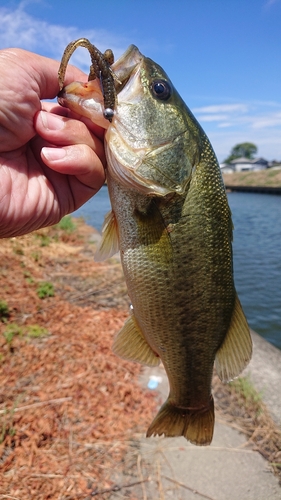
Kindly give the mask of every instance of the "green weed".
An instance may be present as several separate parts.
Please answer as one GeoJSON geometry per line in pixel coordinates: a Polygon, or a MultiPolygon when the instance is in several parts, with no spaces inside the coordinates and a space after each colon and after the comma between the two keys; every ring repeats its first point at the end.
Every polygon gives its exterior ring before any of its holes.
{"type": "Polygon", "coordinates": [[[261,402],[262,400],[262,395],[256,391],[248,375],[245,377],[240,377],[231,382],[230,383],[230,384],[235,390],[237,394],[241,396],[250,404],[254,403],[257,404],[261,402]]]}
{"type": "Polygon", "coordinates": [[[37,237],[40,241],[40,246],[42,247],[49,246],[51,242],[51,238],[48,236],[44,234],[36,234],[36,239],[37,237]]]}
{"type": "Polygon", "coordinates": [[[45,328],[40,326],[40,325],[34,324],[36,325],[29,325],[27,328],[27,336],[33,338],[40,338],[45,336],[48,335],[48,330],[45,328]]]}
{"type": "Polygon", "coordinates": [[[3,333],[4,337],[6,341],[10,348],[15,335],[16,336],[21,336],[23,333],[23,328],[17,324],[15,323],[10,323],[6,328],[3,333]]]}
{"type": "Polygon", "coordinates": [[[18,336],[22,337],[24,336],[31,338],[40,338],[45,336],[49,333],[47,329],[37,324],[25,326],[21,326],[16,323],[10,323],[6,328],[3,334],[6,341],[9,346],[10,351],[12,351],[12,343],[15,337],[18,336]]]}
{"type": "Polygon", "coordinates": [[[70,215],[66,215],[66,216],[62,218],[58,224],[55,226],[58,227],[60,229],[70,233],[75,231],[76,227],[75,222],[74,224],[73,220],[70,215]]]}
{"type": "Polygon", "coordinates": [[[15,426],[14,428],[13,425],[13,419],[16,407],[17,407],[20,401],[21,397],[20,395],[19,397],[17,397],[14,403],[12,408],[10,410],[6,410],[2,418],[1,417],[2,423],[0,420],[0,430],[1,428],[0,437],[0,444],[2,444],[5,439],[6,435],[15,436],[16,432],[15,426]]]}
{"type": "Polygon", "coordinates": [[[38,262],[41,257],[41,255],[42,255],[40,251],[36,251],[31,253],[31,257],[33,258],[35,262],[38,262]]]}
{"type": "Polygon", "coordinates": [[[16,244],[13,249],[13,252],[17,255],[24,255],[24,252],[22,247],[18,244],[16,244]]]}
{"type": "Polygon", "coordinates": [[[24,274],[25,280],[26,278],[27,283],[32,284],[34,283],[34,279],[29,271],[25,271],[24,274]]]}
{"type": "Polygon", "coordinates": [[[55,295],[54,288],[53,284],[49,282],[45,281],[40,283],[39,284],[37,288],[37,294],[40,299],[44,299],[48,297],[52,297],[55,295]]]}
{"type": "Polygon", "coordinates": [[[3,300],[0,300],[0,321],[5,322],[8,318],[10,315],[9,308],[7,302],[3,300]]]}

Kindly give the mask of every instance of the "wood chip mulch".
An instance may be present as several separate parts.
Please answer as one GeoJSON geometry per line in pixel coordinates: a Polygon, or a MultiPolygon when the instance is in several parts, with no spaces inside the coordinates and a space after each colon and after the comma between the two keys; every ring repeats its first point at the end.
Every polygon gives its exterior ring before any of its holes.
{"type": "Polygon", "coordinates": [[[111,259],[108,264],[94,264],[93,255],[94,245],[89,242],[89,228],[80,222],[74,236],[54,227],[19,239],[2,240],[0,252],[1,291],[0,300],[7,302],[9,314],[0,324],[0,498],[55,500],[85,499],[94,497],[95,492],[112,488],[121,472],[128,443],[134,434],[145,432],[155,413],[157,403],[153,393],[142,389],[137,382],[140,372],[140,366],[119,359],[111,351],[113,337],[122,326],[128,314],[128,299],[119,263],[111,259]],[[54,284],[55,295],[41,300],[36,289],[43,280],[54,284]],[[29,333],[34,326],[45,329],[36,339],[29,333]],[[9,327],[12,332],[12,339],[6,336],[9,327]]]}

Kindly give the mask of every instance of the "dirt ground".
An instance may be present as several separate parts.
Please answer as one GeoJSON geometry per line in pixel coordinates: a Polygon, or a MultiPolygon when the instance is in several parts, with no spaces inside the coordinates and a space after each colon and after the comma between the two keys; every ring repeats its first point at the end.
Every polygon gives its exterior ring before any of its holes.
{"type": "MultiPolygon", "coordinates": [[[[136,487],[149,479],[149,470],[141,469],[138,451],[138,437],[144,433],[156,412],[158,402],[155,392],[142,388],[138,382],[141,369],[139,365],[121,360],[111,352],[112,339],[128,315],[128,299],[120,262],[113,258],[105,263],[94,263],[93,229],[76,219],[75,224],[48,228],[26,236],[1,241],[0,256],[1,289],[0,298],[0,497],[18,500],[63,500],[99,498],[110,498],[113,492],[122,490],[122,498],[132,499],[141,498],[136,492],[136,487]]],[[[251,399],[249,410],[244,402],[250,398],[239,387],[223,386],[215,377],[214,384],[217,411],[231,424],[237,427],[248,436],[249,444],[260,451],[274,466],[277,473],[281,471],[280,434],[265,411],[251,399]]]]}

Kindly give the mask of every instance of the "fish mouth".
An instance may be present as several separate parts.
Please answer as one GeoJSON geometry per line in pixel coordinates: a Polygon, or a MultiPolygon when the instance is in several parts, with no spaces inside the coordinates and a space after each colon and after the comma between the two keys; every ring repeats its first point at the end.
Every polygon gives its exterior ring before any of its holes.
{"type": "Polygon", "coordinates": [[[64,89],[62,89],[58,94],[57,96],[57,100],[59,104],[63,107],[67,107],[67,102],[64,89]]]}
{"type": "Polygon", "coordinates": [[[90,95],[94,98],[100,103],[103,99],[101,86],[99,80],[95,79],[84,83],[80,82],[75,82],[77,81],[72,82],[66,86],[59,92],[57,96],[59,102],[66,102],[66,95],[70,94],[77,95],[84,97],[90,95]]]}
{"type": "Polygon", "coordinates": [[[96,124],[107,130],[110,123],[104,116],[103,112],[104,110],[104,100],[100,82],[98,78],[87,82],[72,82],[60,91],[57,97],[58,103],[62,106],[68,108],[78,114],[87,117],[96,124]]]}
{"type": "MultiPolygon", "coordinates": [[[[120,57],[116,62],[111,65],[111,67],[114,77],[114,83],[117,94],[123,89],[136,67],[144,60],[144,56],[140,52],[138,48],[134,45],[130,45],[126,51],[120,57]]],[[[72,82],[61,90],[60,91],[57,96],[59,104],[67,107],[68,100],[70,95],[80,95],[84,97],[91,92],[92,97],[96,99],[99,103],[103,100],[102,89],[99,80],[95,79],[84,83],[80,82],[72,82]],[[85,92],[81,92],[81,86],[84,88],[85,92]]]]}
{"type": "Polygon", "coordinates": [[[114,75],[114,79],[115,87],[117,94],[121,91],[126,84],[136,67],[140,65],[144,59],[144,57],[139,50],[135,45],[130,45],[126,51],[122,55],[111,67],[114,75]]]}

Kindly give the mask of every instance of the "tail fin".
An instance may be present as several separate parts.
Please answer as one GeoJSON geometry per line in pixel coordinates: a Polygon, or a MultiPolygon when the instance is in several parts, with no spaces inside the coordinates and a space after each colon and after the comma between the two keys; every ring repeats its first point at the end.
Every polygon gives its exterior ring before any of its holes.
{"type": "Polygon", "coordinates": [[[214,403],[213,398],[211,395],[210,405],[204,409],[196,410],[178,408],[167,400],[160,409],[158,413],[148,429],[146,436],[149,437],[153,435],[163,435],[169,437],[183,436],[192,443],[198,445],[209,445],[212,441],[215,417],[214,416],[214,403]]]}

